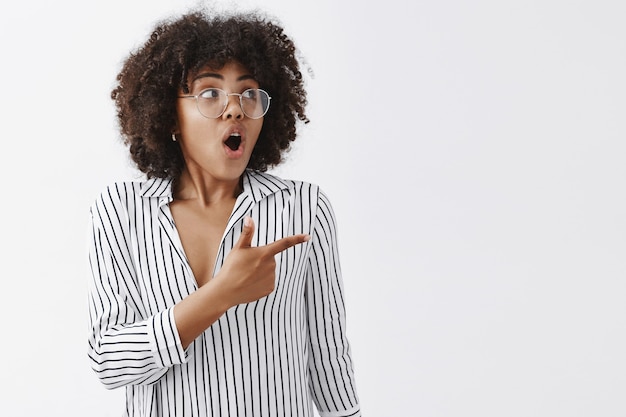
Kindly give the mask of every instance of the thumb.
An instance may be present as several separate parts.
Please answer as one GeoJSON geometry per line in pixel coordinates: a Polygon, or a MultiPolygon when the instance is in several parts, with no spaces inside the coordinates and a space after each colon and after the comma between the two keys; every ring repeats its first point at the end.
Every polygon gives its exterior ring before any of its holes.
{"type": "Polygon", "coordinates": [[[252,238],[254,234],[254,223],[251,217],[247,216],[244,219],[244,224],[242,232],[235,246],[237,248],[247,248],[251,247],[252,238]]]}

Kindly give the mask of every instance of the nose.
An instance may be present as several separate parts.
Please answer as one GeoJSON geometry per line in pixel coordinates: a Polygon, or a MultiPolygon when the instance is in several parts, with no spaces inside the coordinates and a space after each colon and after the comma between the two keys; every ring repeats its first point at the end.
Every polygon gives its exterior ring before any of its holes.
{"type": "Polygon", "coordinates": [[[240,99],[238,95],[230,94],[228,97],[227,105],[222,117],[226,119],[242,119],[244,116],[240,103],[240,99]]]}

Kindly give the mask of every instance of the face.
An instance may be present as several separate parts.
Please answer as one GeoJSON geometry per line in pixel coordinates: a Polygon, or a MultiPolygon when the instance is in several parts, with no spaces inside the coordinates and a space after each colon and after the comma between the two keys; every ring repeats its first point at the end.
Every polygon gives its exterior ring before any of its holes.
{"type": "MultiPolygon", "coordinates": [[[[247,165],[263,125],[263,118],[251,119],[244,114],[240,105],[239,96],[229,96],[227,107],[222,115],[214,119],[207,118],[199,112],[195,98],[177,98],[178,125],[176,132],[186,164],[186,169],[199,174],[210,180],[219,181],[238,181],[247,165]]],[[[230,62],[220,69],[204,68],[189,80],[190,92],[186,94],[181,91],[178,95],[196,95],[206,88],[219,88],[228,93],[241,93],[250,88],[259,88],[258,82],[254,80],[247,69],[237,62],[230,62]]]]}

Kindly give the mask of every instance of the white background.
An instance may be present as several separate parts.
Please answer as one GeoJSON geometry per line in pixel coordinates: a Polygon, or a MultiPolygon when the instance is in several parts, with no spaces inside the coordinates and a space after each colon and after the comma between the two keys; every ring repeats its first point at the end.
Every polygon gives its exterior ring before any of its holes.
{"type": "MultiPolygon", "coordinates": [[[[259,5],[280,19],[300,48],[315,77],[307,76],[311,119],[278,175],[319,183],[332,199],[338,218],[348,313],[348,323],[364,416],[508,416],[626,416],[626,121],[626,3],[620,0],[463,1],[455,0],[358,2],[273,0],[260,3],[240,3],[241,7],[259,5]]],[[[0,414],[8,416],[120,416],[124,392],[104,390],[89,367],[86,355],[87,322],[85,237],[88,206],[103,187],[113,181],[137,177],[117,136],[110,92],[122,58],[145,39],[155,21],[194,2],[109,0],[101,2],[33,0],[0,5],[2,161],[0,320],[1,333],[0,414]]]]}

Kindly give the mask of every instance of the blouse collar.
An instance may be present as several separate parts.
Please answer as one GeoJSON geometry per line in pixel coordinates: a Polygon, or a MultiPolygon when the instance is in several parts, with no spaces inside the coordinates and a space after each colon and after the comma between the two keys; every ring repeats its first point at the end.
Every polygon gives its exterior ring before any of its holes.
{"type": "MultiPolygon", "coordinates": [[[[256,202],[257,202],[270,195],[278,192],[289,187],[288,183],[284,180],[273,175],[263,172],[247,169],[242,176],[243,194],[248,194],[256,202]]],[[[172,178],[152,178],[143,182],[140,189],[140,195],[145,198],[161,198],[165,197],[167,202],[173,200],[172,191],[172,178]]]]}

